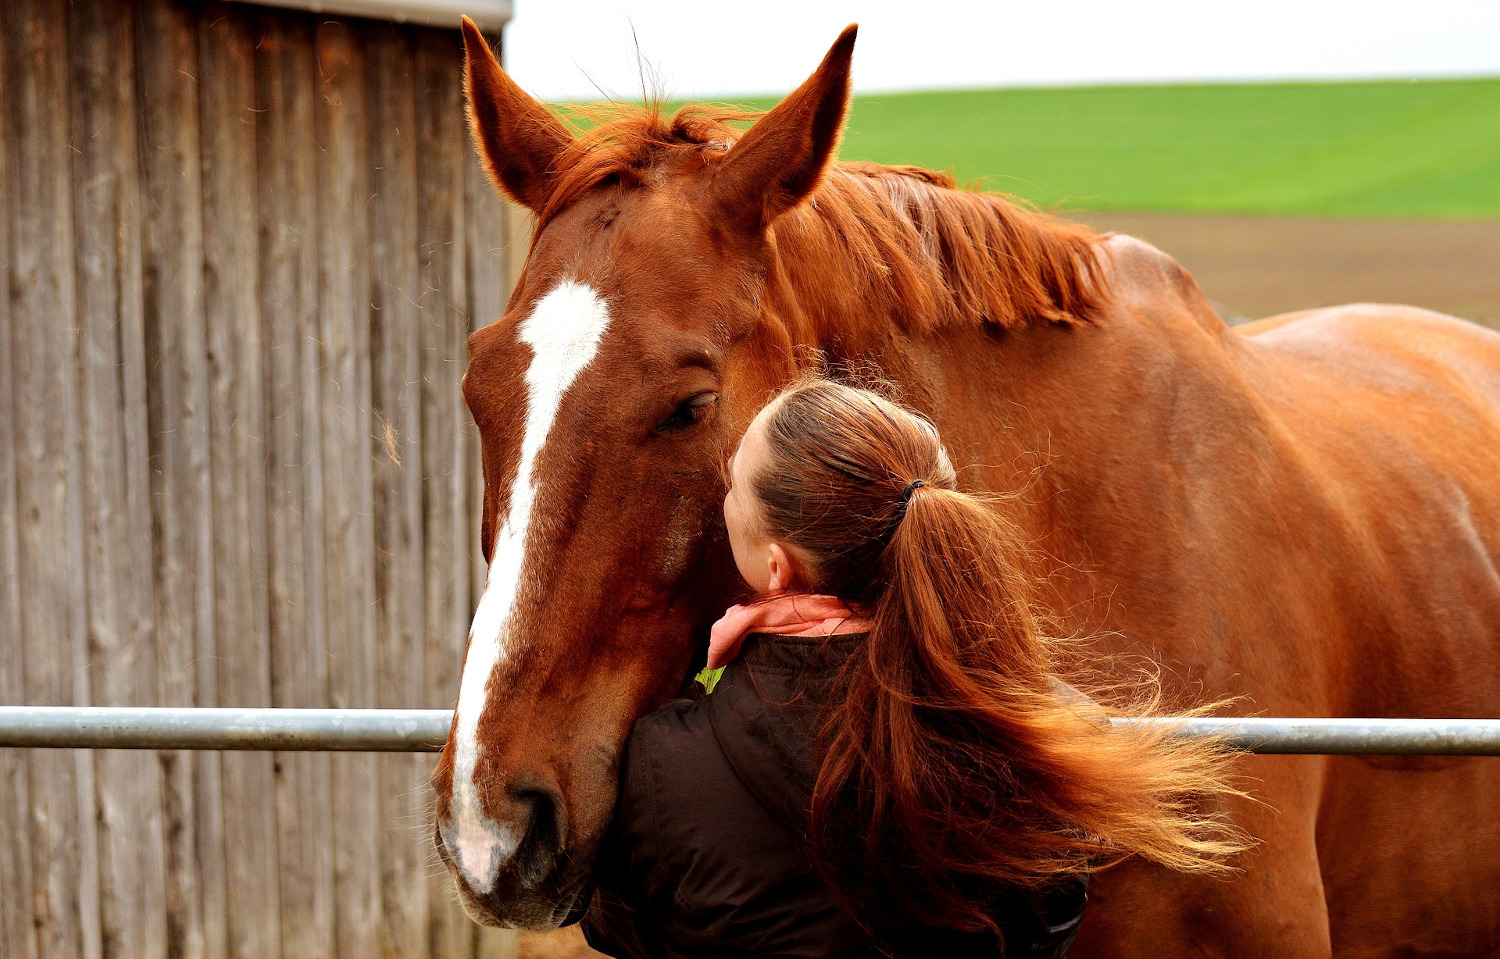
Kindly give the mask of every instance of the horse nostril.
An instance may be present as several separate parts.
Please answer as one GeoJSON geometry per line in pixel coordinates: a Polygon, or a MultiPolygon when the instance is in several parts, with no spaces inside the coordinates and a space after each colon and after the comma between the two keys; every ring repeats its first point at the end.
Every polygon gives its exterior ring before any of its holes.
{"type": "Polygon", "coordinates": [[[560,798],[549,791],[534,789],[524,789],[513,792],[514,801],[523,811],[523,819],[526,823],[526,830],[517,848],[514,861],[517,881],[524,887],[536,887],[552,873],[562,848],[562,823],[560,798]]]}

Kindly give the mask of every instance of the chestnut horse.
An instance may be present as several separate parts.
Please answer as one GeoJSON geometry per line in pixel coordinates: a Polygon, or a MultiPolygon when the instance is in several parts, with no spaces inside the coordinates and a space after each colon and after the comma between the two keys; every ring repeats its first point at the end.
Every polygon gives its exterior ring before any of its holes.
{"type": "MultiPolygon", "coordinates": [[[[503,318],[473,334],[464,394],[481,436],[484,480],[482,543],[490,573],[473,622],[452,733],[435,774],[437,843],[473,916],[484,922],[538,928],[576,920],[588,903],[592,857],[612,815],[619,753],[633,720],[671,698],[702,659],[707,627],[740,592],[722,524],[723,464],[752,415],[777,389],[813,366],[877,368],[938,425],[970,488],[1021,492],[1009,506],[1045,561],[1047,599],[1069,632],[1097,634],[1103,648],[1150,655],[1182,698],[1244,696],[1247,709],[1272,716],[1500,716],[1500,335],[1416,308],[1362,305],[1319,310],[1228,329],[1178,263],[1145,243],[1056,221],[918,169],[832,162],[847,105],[854,29],[846,30],[808,81],[746,130],[692,109],[668,119],[642,109],[577,135],[506,76],[475,28],[465,26],[471,131],[497,186],[539,218],[529,256],[503,318]]],[[[1500,762],[1483,759],[1302,757],[1245,759],[1256,799],[1230,811],[1260,842],[1234,881],[1191,879],[1132,862],[1098,876],[1076,956],[1492,956],[1500,931],[1500,762]]]]}

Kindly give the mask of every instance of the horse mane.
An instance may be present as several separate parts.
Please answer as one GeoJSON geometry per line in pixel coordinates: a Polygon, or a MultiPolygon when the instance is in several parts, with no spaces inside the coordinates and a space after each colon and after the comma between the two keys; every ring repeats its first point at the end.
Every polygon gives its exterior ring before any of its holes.
{"type": "MultiPolygon", "coordinates": [[[[982,323],[1012,331],[1036,320],[1068,324],[1097,319],[1111,298],[1103,267],[1107,256],[1102,237],[1090,229],[1026,207],[1012,197],[958,188],[951,175],[912,167],[843,161],[832,165],[810,198],[776,220],[770,229],[776,246],[788,261],[846,265],[847,273],[835,279],[825,271],[791,271],[786,278],[803,302],[828,301],[831,280],[837,279],[866,316],[883,316],[912,332],[926,332],[953,323],[982,323]]],[[[731,124],[756,119],[758,114],[700,105],[684,106],[668,119],[658,105],[613,104],[575,109],[570,115],[577,136],[558,159],[551,193],[539,216],[539,227],[594,188],[616,184],[645,187],[671,172],[724,162],[742,131],[731,124]]]]}

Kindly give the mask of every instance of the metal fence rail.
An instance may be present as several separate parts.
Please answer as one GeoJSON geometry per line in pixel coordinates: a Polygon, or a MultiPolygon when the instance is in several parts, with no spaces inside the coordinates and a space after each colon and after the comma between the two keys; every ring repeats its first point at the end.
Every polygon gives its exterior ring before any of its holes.
{"type": "Polygon", "coordinates": [[[1118,723],[1158,723],[1179,726],[1184,736],[1221,737],[1236,748],[1259,754],[1401,755],[1441,755],[1500,756],[1500,719],[1250,718],[1201,718],[1188,720],[1154,719],[1114,720],[1118,723]]]}
{"type": "MultiPolygon", "coordinates": [[[[416,709],[291,709],[56,707],[0,706],[0,747],[66,747],[83,748],[429,752],[441,750],[451,724],[451,711],[416,709]]],[[[1116,723],[1160,724],[1178,728],[1183,735],[1223,738],[1236,748],[1260,754],[1500,755],[1500,719],[1470,719],[1152,718],[1120,720],[1116,723]]]]}
{"type": "Polygon", "coordinates": [[[0,746],[141,749],[433,752],[441,749],[450,729],[451,713],[446,710],[408,709],[181,708],[109,707],[6,707],[0,707],[0,746]]]}

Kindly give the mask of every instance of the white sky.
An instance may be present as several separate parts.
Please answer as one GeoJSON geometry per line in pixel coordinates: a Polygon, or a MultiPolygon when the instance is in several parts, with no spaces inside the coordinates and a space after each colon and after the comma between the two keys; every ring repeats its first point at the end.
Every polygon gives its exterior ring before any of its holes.
{"type": "Polygon", "coordinates": [[[856,91],[1164,81],[1500,75],[1500,0],[1429,0],[1344,2],[1333,0],[963,0],[763,0],[729,3],[718,0],[514,0],[515,15],[505,35],[506,66],[524,87],[544,99],[596,99],[600,90],[627,100],[640,97],[635,41],[668,95],[705,98],[789,91],[810,73],[843,26],[855,20],[862,26],[853,65],[856,91]]]}

